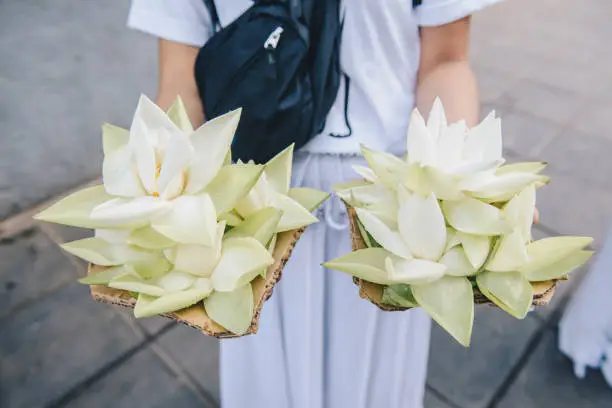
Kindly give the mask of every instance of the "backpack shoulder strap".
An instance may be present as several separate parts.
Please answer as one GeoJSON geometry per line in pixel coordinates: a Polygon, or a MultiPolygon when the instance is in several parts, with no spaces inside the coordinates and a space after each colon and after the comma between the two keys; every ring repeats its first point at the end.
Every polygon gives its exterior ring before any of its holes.
{"type": "Polygon", "coordinates": [[[413,4],[413,8],[417,8],[416,7],[421,5],[422,1],[423,0],[413,0],[412,3],[413,4]]]}
{"type": "Polygon", "coordinates": [[[214,33],[218,32],[222,27],[220,21],[214,0],[204,0],[204,2],[209,12],[211,19],[214,33]]]}

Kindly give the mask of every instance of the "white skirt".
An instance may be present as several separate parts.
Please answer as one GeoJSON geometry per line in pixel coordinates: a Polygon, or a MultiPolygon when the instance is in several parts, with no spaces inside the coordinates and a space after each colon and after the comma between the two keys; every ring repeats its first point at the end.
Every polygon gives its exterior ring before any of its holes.
{"type": "Polygon", "coordinates": [[[592,268],[573,297],[572,301],[564,313],[559,329],[559,346],[562,352],[573,360],[575,373],[580,379],[586,375],[587,368],[601,369],[608,384],[612,387],[612,297],[610,293],[612,286],[612,227],[603,248],[597,255],[597,258],[592,268]]]}
{"type": "MultiPolygon", "coordinates": [[[[431,322],[422,309],[403,312],[383,312],[359,297],[357,288],[349,275],[324,269],[320,264],[351,251],[346,212],[342,203],[332,196],[318,212],[320,222],[308,228],[298,243],[273,294],[262,310],[259,332],[255,335],[221,341],[221,402],[223,408],[422,408],[425,385],[431,322]]],[[[350,165],[361,164],[363,159],[353,156],[296,154],[292,184],[331,192],[332,184],[357,178],[350,165]]]]}

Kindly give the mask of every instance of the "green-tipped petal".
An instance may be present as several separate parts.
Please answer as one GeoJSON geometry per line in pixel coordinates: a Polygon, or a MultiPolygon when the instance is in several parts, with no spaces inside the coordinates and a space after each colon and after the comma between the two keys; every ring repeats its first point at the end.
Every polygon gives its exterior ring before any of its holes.
{"type": "Polygon", "coordinates": [[[281,194],[288,194],[291,180],[291,175],[293,156],[294,145],[292,144],[268,161],[265,166],[265,170],[267,180],[271,187],[277,192],[281,194]]]}
{"type": "Polygon", "coordinates": [[[241,335],[247,332],[251,324],[254,313],[254,300],[251,284],[247,284],[229,292],[215,292],[203,301],[206,312],[211,319],[234,334],[241,335]]]}
{"type": "Polygon", "coordinates": [[[533,222],[536,200],[535,187],[533,184],[528,186],[515,196],[503,208],[504,216],[509,223],[519,230],[519,231],[524,243],[530,242],[532,238],[531,229],[533,222]]]}
{"type": "Polygon", "coordinates": [[[386,152],[372,150],[362,146],[361,148],[363,156],[382,184],[383,184],[390,188],[395,189],[403,173],[407,167],[406,163],[400,159],[386,152]]]}
{"type": "Polygon", "coordinates": [[[519,319],[525,318],[531,306],[533,297],[533,291],[529,282],[523,275],[518,272],[498,273],[485,271],[476,277],[478,288],[485,296],[503,310],[515,317],[519,319]]]}
{"type": "Polygon", "coordinates": [[[356,224],[359,230],[359,232],[366,246],[366,247],[370,248],[374,247],[378,247],[382,246],[378,244],[374,239],[366,230],[361,221],[357,220],[356,224]]]}
{"type": "Polygon", "coordinates": [[[173,103],[168,110],[167,114],[170,119],[181,131],[187,134],[191,133],[194,129],[190,120],[183,102],[180,96],[177,96],[176,100],[173,103]]]}
{"type": "Polygon", "coordinates": [[[239,225],[233,228],[225,234],[225,239],[232,238],[251,237],[255,239],[265,246],[267,245],[275,234],[280,220],[282,216],[282,211],[272,207],[267,207],[252,214],[248,217],[239,225]]]}
{"type": "Polygon", "coordinates": [[[364,166],[357,165],[353,165],[352,167],[355,172],[366,180],[373,183],[378,181],[378,178],[372,169],[368,167],[364,166]]]}
{"type": "Polygon", "coordinates": [[[158,232],[150,226],[147,226],[133,231],[127,236],[127,243],[151,250],[157,250],[171,247],[177,243],[158,232]]]}
{"type": "Polygon", "coordinates": [[[130,273],[129,269],[122,265],[123,266],[116,266],[107,268],[96,273],[92,274],[78,280],[80,283],[88,285],[107,285],[110,281],[119,276],[130,273]]]}
{"type": "Polygon", "coordinates": [[[446,276],[431,283],[423,285],[412,285],[412,292],[416,300],[434,320],[463,346],[468,347],[470,343],[473,323],[474,311],[473,293],[472,286],[467,278],[461,277],[446,276]]]}
{"type": "Polygon", "coordinates": [[[464,250],[461,246],[456,246],[444,254],[440,262],[447,267],[445,274],[452,276],[471,276],[476,274],[477,270],[470,262],[467,257],[464,250]]]}
{"type": "Polygon", "coordinates": [[[104,227],[109,228],[136,229],[147,225],[156,217],[163,214],[172,208],[172,203],[157,197],[147,196],[132,198],[115,198],[107,201],[97,206],[92,210],[90,215],[91,219],[104,227]]]}
{"type": "Polygon", "coordinates": [[[372,183],[367,181],[368,180],[354,180],[354,181],[338,183],[334,184],[331,188],[335,193],[341,192],[357,187],[369,186],[373,184],[372,183]]]}
{"type": "Polygon", "coordinates": [[[412,165],[406,175],[403,181],[405,187],[421,195],[428,195],[433,193],[437,198],[448,200],[459,200],[464,196],[457,179],[455,175],[443,173],[436,168],[427,166],[412,165]]]}
{"type": "Polygon", "coordinates": [[[320,206],[329,196],[329,194],[322,191],[310,188],[302,187],[298,187],[289,189],[288,196],[291,198],[303,207],[312,212],[320,206]]]}
{"type": "Polygon", "coordinates": [[[254,238],[230,238],[224,240],[220,259],[211,276],[213,286],[216,291],[226,292],[230,292],[241,286],[251,282],[262,270],[272,264],[274,260],[272,256],[264,246],[254,238]]]}
{"type": "Polygon", "coordinates": [[[222,221],[226,222],[227,225],[233,227],[237,226],[241,223],[243,222],[243,218],[235,211],[233,210],[219,215],[219,220],[222,221]]]}
{"type": "Polygon", "coordinates": [[[173,270],[156,279],[156,284],[163,289],[167,293],[172,293],[186,290],[192,286],[196,280],[195,276],[181,271],[173,270]]]}
{"type": "Polygon", "coordinates": [[[180,196],[173,200],[170,211],[153,220],[151,225],[155,230],[168,238],[180,243],[191,244],[198,244],[207,246],[211,246],[215,240],[217,223],[216,211],[212,200],[210,196],[206,194],[196,196],[180,196]]]}
{"type": "Polygon", "coordinates": [[[368,248],[352,252],[323,264],[325,268],[331,269],[346,273],[370,282],[386,285],[397,283],[390,279],[386,270],[386,259],[392,254],[383,248],[368,248]]]}
{"type": "Polygon", "coordinates": [[[546,268],[579,251],[591,244],[593,239],[589,237],[581,237],[564,236],[556,237],[546,238],[533,242],[527,246],[527,252],[529,260],[520,270],[526,277],[536,273],[540,270],[546,268]]]}
{"type": "Polygon", "coordinates": [[[81,190],[66,197],[34,216],[34,218],[38,220],[72,226],[88,228],[103,228],[108,225],[103,222],[90,219],[91,212],[95,207],[114,198],[106,192],[103,185],[99,185],[81,190]]]}
{"type": "MultiPolygon", "coordinates": [[[[185,194],[196,194],[202,191],[216,176],[224,162],[228,152],[240,119],[242,109],[238,109],[208,121],[189,136],[190,141],[194,148],[195,154],[194,159],[190,168],[185,189],[185,194]]],[[[231,183],[225,186],[230,187],[231,183]]]]}
{"type": "Polygon", "coordinates": [[[520,230],[516,229],[512,233],[500,237],[493,251],[492,256],[485,266],[486,269],[493,272],[509,272],[519,270],[528,260],[527,250],[524,243],[520,230]]]}
{"type": "Polygon", "coordinates": [[[244,198],[255,185],[264,171],[264,166],[251,164],[234,164],[222,167],[214,179],[206,187],[205,192],[209,194],[212,199],[218,214],[225,213],[233,209],[240,200],[244,198]]]}
{"type": "Polygon", "coordinates": [[[356,208],[357,215],[360,222],[368,233],[372,236],[374,240],[384,248],[398,256],[408,259],[412,258],[412,254],[406,244],[402,239],[398,231],[393,231],[378,218],[369,211],[360,208],[356,208]]]}
{"type": "Polygon", "coordinates": [[[493,206],[472,198],[466,198],[459,201],[443,201],[442,208],[448,222],[452,227],[461,232],[477,235],[500,235],[510,231],[506,221],[502,219],[502,214],[500,210],[493,206]]]}
{"type": "Polygon", "coordinates": [[[195,275],[208,278],[219,261],[221,254],[222,241],[225,230],[225,223],[222,222],[217,225],[215,240],[211,246],[204,246],[196,244],[180,244],[163,252],[166,256],[174,265],[175,269],[188,272],[195,275]]]}
{"type": "Polygon", "coordinates": [[[288,231],[310,225],[318,221],[318,220],[311,212],[289,197],[284,195],[277,194],[274,200],[274,206],[278,208],[282,211],[282,216],[277,228],[277,232],[288,231]]]}
{"type": "Polygon", "coordinates": [[[479,269],[483,265],[487,258],[491,249],[491,238],[487,236],[483,236],[468,234],[460,232],[457,232],[457,238],[463,247],[465,254],[472,265],[475,269],[479,269]]]}
{"type": "Polygon", "coordinates": [[[145,261],[151,258],[153,254],[148,252],[138,250],[124,245],[112,244],[100,238],[87,238],[70,242],[61,245],[62,249],[93,264],[104,266],[116,266],[131,261],[145,261]]]}
{"type": "Polygon", "coordinates": [[[594,251],[581,250],[570,255],[554,263],[541,268],[542,269],[525,269],[523,275],[530,281],[536,282],[537,281],[545,281],[560,278],[570,273],[574,270],[583,265],[589,260],[594,253],[594,251]]]}
{"type": "Polygon", "coordinates": [[[211,292],[211,288],[201,287],[164,295],[160,297],[155,297],[144,294],[139,295],[134,311],[135,318],[140,318],[153,316],[172,312],[184,309],[197,303],[209,296],[211,292]]]}
{"type": "Polygon", "coordinates": [[[496,199],[499,197],[511,196],[519,192],[529,185],[538,182],[546,181],[549,177],[531,173],[505,173],[500,175],[487,174],[486,176],[476,176],[467,179],[462,185],[463,189],[470,192],[472,196],[485,199],[496,199]]]}
{"type": "Polygon", "coordinates": [[[139,261],[128,262],[127,264],[136,274],[145,279],[149,279],[159,277],[172,269],[173,265],[164,257],[162,253],[157,252],[150,255],[150,259],[139,261]]]}
{"type": "Polygon", "coordinates": [[[120,127],[110,124],[106,123],[102,125],[103,149],[103,153],[106,155],[111,153],[127,145],[129,141],[129,131],[120,127]]]}
{"type": "Polygon", "coordinates": [[[148,295],[157,297],[165,295],[167,292],[157,284],[155,280],[146,280],[134,274],[124,274],[115,278],[108,283],[108,286],[113,288],[139,293],[143,293],[148,295]]]}
{"type": "Polygon", "coordinates": [[[418,195],[413,195],[400,205],[398,216],[399,231],[401,236],[414,256],[420,258],[436,261],[441,257],[446,246],[446,227],[445,220],[438,202],[435,196],[431,195],[425,198],[418,195]]]}
{"type": "Polygon", "coordinates": [[[394,283],[417,284],[425,284],[439,279],[444,276],[446,270],[446,266],[440,263],[419,259],[406,260],[406,259],[390,255],[385,261],[385,265],[389,280],[394,283]]]}
{"type": "Polygon", "coordinates": [[[516,163],[504,165],[497,169],[496,174],[499,175],[507,173],[519,172],[520,173],[529,173],[538,174],[547,166],[547,162],[519,162],[521,163],[516,163]]]}
{"type": "Polygon", "coordinates": [[[443,252],[447,252],[454,247],[458,245],[461,245],[461,242],[458,237],[458,232],[452,228],[448,227],[447,228],[447,239],[446,246],[443,252]]]}

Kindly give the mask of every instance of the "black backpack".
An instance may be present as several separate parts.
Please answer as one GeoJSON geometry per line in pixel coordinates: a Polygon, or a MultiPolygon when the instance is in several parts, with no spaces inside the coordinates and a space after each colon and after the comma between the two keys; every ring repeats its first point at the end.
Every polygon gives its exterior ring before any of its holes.
{"type": "Polygon", "coordinates": [[[232,147],[232,159],[251,160],[262,164],[293,142],[298,149],[323,129],[326,117],[336,97],[341,76],[338,53],[341,30],[339,11],[339,0],[287,0],[283,1],[259,0],[229,26],[221,29],[214,1],[206,0],[216,33],[201,49],[195,62],[195,78],[207,118],[213,118],[239,107],[243,108],[242,116],[232,147]]]}
{"type": "MultiPolygon", "coordinates": [[[[244,109],[232,146],[232,156],[234,160],[265,162],[292,143],[298,149],[323,130],[326,117],[336,98],[341,77],[339,52],[342,24],[340,17],[340,0],[255,0],[254,5],[226,28],[221,27],[214,0],[204,0],[210,14],[215,34],[200,50],[195,63],[195,78],[206,118],[213,118],[240,107],[244,109]]],[[[349,137],[352,132],[347,114],[350,79],[345,75],[345,119],[349,133],[341,135],[329,134],[334,137],[349,137]]],[[[421,0],[413,0],[414,7],[420,4],[421,0]]]]}

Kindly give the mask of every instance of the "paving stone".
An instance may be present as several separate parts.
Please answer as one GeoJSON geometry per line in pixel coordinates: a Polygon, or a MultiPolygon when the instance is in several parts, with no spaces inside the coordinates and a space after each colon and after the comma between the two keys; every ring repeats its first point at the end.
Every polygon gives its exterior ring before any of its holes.
{"type": "Polygon", "coordinates": [[[87,389],[74,400],[67,404],[65,408],[131,408],[136,407],[159,408],[174,407],[178,408],[201,407],[213,408],[213,406],[204,404],[185,386],[179,382],[174,373],[169,370],[149,348],[139,352],[135,356],[123,363],[120,367],[106,375],[87,389]]]}
{"type": "Polygon", "coordinates": [[[424,400],[424,408],[453,408],[445,402],[443,401],[439,398],[433,393],[429,390],[426,390],[424,400]]]}
{"type": "Polygon", "coordinates": [[[6,316],[12,313],[12,309],[26,302],[37,298],[43,293],[53,290],[74,280],[78,277],[76,268],[58,246],[38,230],[34,230],[31,236],[24,237],[0,244],[0,316],[6,316]]]}
{"type": "Polygon", "coordinates": [[[180,364],[205,391],[218,401],[219,399],[219,355],[218,340],[204,335],[197,330],[180,325],[177,326],[159,338],[158,343],[167,354],[180,364]]]}
{"type": "Polygon", "coordinates": [[[561,126],[550,121],[536,117],[530,114],[524,112],[506,109],[506,111],[499,114],[502,121],[502,131],[504,147],[517,153],[525,159],[531,157],[537,160],[541,160],[540,153],[544,147],[548,145],[562,130],[561,126]]]}
{"type": "Polygon", "coordinates": [[[592,408],[610,408],[612,401],[612,389],[605,382],[600,372],[590,371],[584,380],[574,378],[571,361],[561,354],[557,347],[557,339],[554,332],[548,331],[523,369],[498,406],[500,408],[540,408],[544,407],[567,408],[587,407],[592,408]]]}
{"type": "Polygon", "coordinates": [[[0,322],[0,360],[2,364],[1,388],[5,391],[5,403],[10,408],[26,408],[41,407],[58,398],[76,385],[137,344],[138,340],[131,329],[126,325],[116,313],[100,304],[90,301],[88,288],[74,283],[56,292],[17,314],[0,322]]]}
{"type": "Polygon", "coordinates": [[[511,107],[515,110],[519,111],[562,125],[567,124],[576,118],[586,101],[579,95],[575,93],[529,79],[523,79],[517,85],[506,92],[499,98],[498,102],[511,107]]]}
{"type": "Polygon", "coordinates": [[[612,130],[610,126],[610,112],[612,112],[612,98],[608,95],[612,94],[612,85],[606,88],[607,93],[606,96],[594,101],[589,102],[580,113],[579,118],[571,123],[572,128],[581,132],[581,133],[612,140],[612,130]]]}
{"type": "Polygon", "coordinates": [[[612,161],[610,157],[612,150],[612,137],[610,139],[583,134],[575,130],[567,129],[549,143],[539,156],[549,163],[549,170],[557,170],[583,180],[590,185],[594,185],[606,191],[612,191],[612,161]]]}
{"type": "Polygon", "coordinates": [[[478,65],[474,68],[478,84],[480,100],[482,104],[494,104],[497,99],[504,93],[514,86],[519,80],[505,73],[496,72],[492,69],[482,67],[478,65]]]}
{"type": "Polygon", "coordinates": [[[540,212],[541,223],[564,235],[583,235],[595,237],[594,247],[601,245],[609,227],[609,222],[612,218],[612,192],[597,188],[587,180],[581,178],[556,171],[552,166],[544,172],[551,176],[551,182],[547,185],[538,190],[537,205],[540,212]]]}
{"type": "Polygon", "coordinates": [[[487,306],[478,306],[476,309],[471,348],[467,349],[460,345],[435,324],[433,328],[428,377],[428,384],[449,400],[462,407],[477,408],[486,407],[497,389],[501,385],[524,351],[528,342],[540,323],[530,316],[520,321],[495,308],[487,306]]]}

